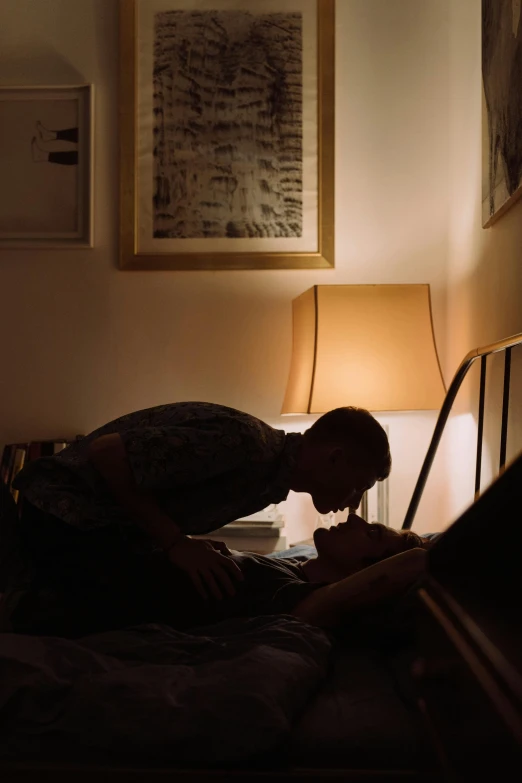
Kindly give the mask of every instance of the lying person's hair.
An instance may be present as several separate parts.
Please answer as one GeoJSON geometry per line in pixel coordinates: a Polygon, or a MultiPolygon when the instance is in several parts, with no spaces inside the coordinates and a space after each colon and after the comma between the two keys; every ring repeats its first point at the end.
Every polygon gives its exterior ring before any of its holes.
{"type": "MultiPolygon", "coordinates": [[[[430,548],[432,544],[431,540],[417,534],[410,530],[397,531],[402,539],[402,543],[401,552],[405,552],[410,550],[419,548],[426,550],[430,548]]],[[[362,568],[365,568],[387,559],[397,554],[397,551],[386,550],[381,557],[375,558],[365,558],[362,562],[362,568]]]]}

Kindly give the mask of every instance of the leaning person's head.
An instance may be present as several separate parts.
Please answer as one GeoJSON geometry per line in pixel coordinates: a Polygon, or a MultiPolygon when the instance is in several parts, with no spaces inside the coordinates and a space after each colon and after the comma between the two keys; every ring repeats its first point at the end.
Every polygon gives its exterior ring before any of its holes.
{"type": "Polygon", "coordinates": [[[411,531],[396,530],[377,523],[371,524],[355,514],[350,514],[346,522],[327,528],[318,528],[314,534],[314,542],[317,550],[316,569],[320,568],[324,579],[328,581],[334,581],[348,576],[389,557],[414,548],[429,548],[430,542],[411,531]]]}
{"type": "Polygon", "coordinates": [[[344,407],[333,410],[319,418],[305,434],[304,441],[297,463],[292,489],[310,493],[316,509],[322,514],[350,508],[358,508],[363,494],[377,482],[387,478],[391,469],[391,458],[387,435],[383,428],[369,412],[363,409],[351,407],[344,407]]]}

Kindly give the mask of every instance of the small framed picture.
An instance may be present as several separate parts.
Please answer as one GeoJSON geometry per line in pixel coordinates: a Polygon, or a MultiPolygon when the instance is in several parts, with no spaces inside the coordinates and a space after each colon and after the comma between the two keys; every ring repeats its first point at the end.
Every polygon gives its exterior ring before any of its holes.
{"type": "Polygon", "coordinates": [[[93,85],[34,87],[0,87],[0,247],[65,247],[76,246],[93,247],[92,223],[93,135],[93,85]]]}

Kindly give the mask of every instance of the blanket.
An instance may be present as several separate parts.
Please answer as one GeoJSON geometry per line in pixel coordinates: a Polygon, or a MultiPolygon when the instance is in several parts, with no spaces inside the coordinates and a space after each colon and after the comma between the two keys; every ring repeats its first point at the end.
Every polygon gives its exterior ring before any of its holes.
{"type": "Polygon", "coordinates": [[[149,625],[96,635],[77,640],[0,634],[0,756],[4,759],[95,759],[106,756],[178,765],[208,766],[244,763],[277,749],[286,739],[325,676],[330,652],[330,640],[321,630],[285,615],[246,619],[237,619],[184,633],[163,626],[149,625]]]}

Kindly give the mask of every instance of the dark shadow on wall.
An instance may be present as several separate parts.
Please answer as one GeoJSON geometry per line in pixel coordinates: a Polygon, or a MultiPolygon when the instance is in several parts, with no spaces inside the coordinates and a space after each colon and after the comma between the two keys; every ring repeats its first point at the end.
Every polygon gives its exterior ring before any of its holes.
{"type": "Polygon", "coordinates": [[[14,54],[12,48],[0,52],[0,64],[1,82],[4,86],[11,85],[24,86],[74,85],[85,83],[85,77],[52,47],[36,42],[24,42],[14,54]]]}

